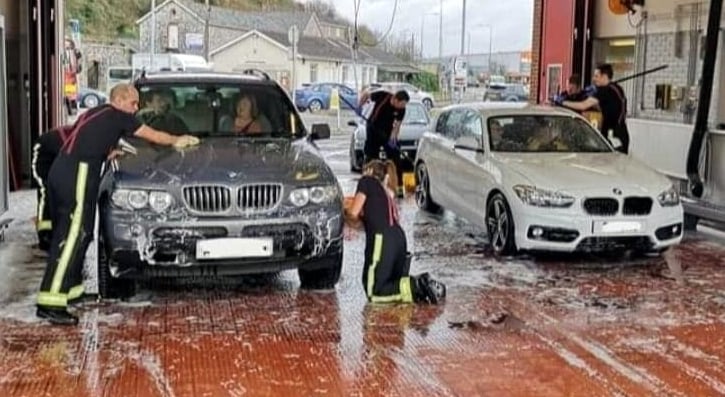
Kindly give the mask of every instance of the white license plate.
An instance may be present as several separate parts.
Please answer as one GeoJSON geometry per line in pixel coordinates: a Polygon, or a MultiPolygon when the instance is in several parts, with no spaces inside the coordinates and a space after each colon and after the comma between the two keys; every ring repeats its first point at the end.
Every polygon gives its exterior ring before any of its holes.
{"type": "Polygon", "coordinates": [[[196,245],[196,260],[232,259],[239,258],[247,258],[270,257],[273,253],[273,238],[221,238],[217,239],[199,240],[196,245]]]}
{"type": "Polygon", "coordinates": [[[641,232],[644,228],[643,222],[633,221],[595,221],[593,227],[593,231],[596,233],[612,234],[623,233],[632,233],[641,232]]]}

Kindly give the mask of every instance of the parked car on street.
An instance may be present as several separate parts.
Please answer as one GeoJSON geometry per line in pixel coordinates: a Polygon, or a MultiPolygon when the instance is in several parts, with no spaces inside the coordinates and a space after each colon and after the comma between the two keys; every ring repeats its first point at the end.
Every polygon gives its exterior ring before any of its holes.
{"type": "Polygon", "coordinates": [[[509,255],[520,251],[608,251],[631,250],[641,253],[659,252],[681,241],[683,228],[683,208],[677,191],[666,177],[629,156],[617,152],[585,119],[566,110],[525,104],[480,103],[450,106],[444,109],[420,141],[416,161],[416,202],[423,210],[436,211],[443,207],[486,229],[495,255],[509,255]]]}
{"type": "Polygon", "coordinates": [[[100,220],[98,273],[100,294],[105,297],[125,294],[134,287],[137,278],[195,275],[233,275],[276,272],[296,268],[303,288],[332,288],[339,280],[342,263],[342,191],[331,169],[325,162],[314,142],[331,137],[328,124],[314,124],[309,132],[283,88],[264,74],[182,73],[168,72],[146,75],[135,82],[143,105],[154,91],[184,97],[184,101],[174,97],[169,113],[158,120],[176,120],[178,134],[182,128],[201,138],[200,146],[181,151],[160,147],[133,138],[127,141],[137,152],[111,164],[103,179],[99,202],[100,220]],[[234,120],[237,107],[250,108],[262,132],[237,133],[234,120]]]}
{"type": "Polygon", "coordinates": [[[424,91],[413,85],[408,83],[398,82],[384,82],[380,83],[374,83],[370,84],[370,90],[383,89],[394,93],[401,90],[405,90],[409,95],[412,101],[418,101],[424,104],[429,110],[435,106],[435,102],[432,94],[424,91]]]}
{"type": "Polygon", "coordinates": [[[307,86],[303,86],[302,88],[295,90],[295,104],[298,110],[303,111],[308,110],[312,113],[329,109],[332,89],[337,89],[341,97],[340,104],[341,109],[352,109],[348,104],[357,105],[358,99],[357,93],[352,89],[342,84],[334,83],[314,83],[307,86]]]}
{"type": "MultiPolygon", "coordinates": [[[[412,167],[417,151],[418,142],[427,128],[430,121],[430,117],[426,106],[420,102],[410,101],[406,107],[406,113],[401,126],[399,141],[400,149],[404,155],[404,159],[409,159],[408,163],[412,167]]],[[[360,172],[362,168],[364,159],[364,149],[366,138],[366,124],[364,119],[358,117],[358,121],[349,120],[348,125],[354,127],[350,144],[350,169],[354,172],[360,172]]]]}
{"type": "Polygon", "coordinates": [[[522,84],[493,84],[487,88],[484,94],[483,101],[524,102],[529,100],[529,92],[526,86],[522,84]]]}
{"type": "Polygon", "coordinates": [[[105,94],[97,90],[91,89],[86,87],[82,87],[79,91],[78,96],[78,100],[81,108],[93,108],[97,106],[102,105],[106,103],[108,99],[105,94]]]}

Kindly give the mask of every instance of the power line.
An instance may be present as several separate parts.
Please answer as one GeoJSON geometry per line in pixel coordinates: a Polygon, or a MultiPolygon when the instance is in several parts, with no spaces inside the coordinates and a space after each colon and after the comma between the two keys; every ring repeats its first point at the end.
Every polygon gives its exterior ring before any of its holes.
{"type": "Polygon", "coordinates": [[[358,22],[359,14],[359,10],[362,0],[355,0],[356,4],[355,17],[355,41],[361,43],[366,46],[375,47],[381,44],[387,37],[391,33],[396,17],[398,4],[398,0],[395,0],[394,4],[393,13],[387,30],[380,38],[376,39],[376,43],[365,43],[359,35],[358,22]]]}

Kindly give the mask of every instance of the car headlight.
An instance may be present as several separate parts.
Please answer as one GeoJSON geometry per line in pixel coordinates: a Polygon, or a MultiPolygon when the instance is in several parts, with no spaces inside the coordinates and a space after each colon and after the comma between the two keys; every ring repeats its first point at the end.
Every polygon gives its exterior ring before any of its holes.
{"type": "Polygon", "coordinates": [[[289,199],[292,204],[298,207],[303,207],[309,203],[316,204],[321,204],[331,202],[335,200],[339,200],[339,188],[335,185],[328,186],[316,186],[308,188],[300,188],[295,190],[290,193],[289,199]]]}
{"type": "Polygon", "coordinates": [[[680,196],[676,189],[672,185],[671,187],[658,195],[658,200],[660,204],[664,207],[671,206],[675,206],[680,204],[680,196]]]}
{"type": "Polygon", "coordinates": [[[166,192],[154,191],[149,194],[149,205],[151,209],[158,213],[162,213],[168,210],[172,206],[174,201],[173,196],[166,192]]]}
{"type": "Polygon", "coordinates": [[[540,207],[546,207],[565,208],[569,207],[574,203],[575,199],[574,197],[560,193],[537,188],[533,186],[522,185],[514,186],[514,190],[518,196],[525,204],[540,207]]]}
{"type": "Polygon", "coordinates": [[[128,203],[131,208],[136,209],[141,209],[147,206],[149,202],[149,196],[148,192],[141,190],[130,190],[128,197],[128,203]]]}
{"type": "Polygon", "coordinates": [[[294,205],[298,207],[303,207],[309,203],[309,190],[306,188],[297,189],[292,191],[289,196],[290,202],[294,205]]]}
{"type": "Polygon", "coordinates": [[[111,200],[114,206],[128,210],[139,210],[149,207],[156,212],[159,213],[166,211],[174,204],[173,196],[166,192],[162,191],[150,191],[134,189],[116,189],[111,196],[111,200]]]}

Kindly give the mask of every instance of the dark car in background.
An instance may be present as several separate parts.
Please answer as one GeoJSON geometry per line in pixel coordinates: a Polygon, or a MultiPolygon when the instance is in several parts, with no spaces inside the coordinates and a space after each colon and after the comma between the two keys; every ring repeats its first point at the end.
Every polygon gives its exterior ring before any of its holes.
{"type": "MultiPolygon", "coordinates": [[[[427,106],[423,102],[411,101],[406,105],[406,113],[400,131],[399,142],[400,148],[403,154],[403,159],[409,160],[403,163],[412,169],[412,163],[416,156],[417,152],[418,143],[425,131],[430,121],[430,117],[427,106]]],[[[348,125],[356,128],[352,132],[350,147],[350,169],[354,172],[359,172],[363,166],[364,156],[364,149],[366,138],[366,125],[364,119],[360,118],[356,121],[349,121],[348,125]]]]}
{"type": "Polygon", "coordinates": [[[296,108],[301,111],[308,110],[313,113],[329,109],[332,91],[333,89],[337,89],[338,93],[341,97],[340,102],[341,109],[352,109],[349,104],[356,105],[358,101],[358,95],[356,91],[342,84],[334,83],[313,83],[296,90],[294,99],[296,108]]]}
{"type": "Polygon", "coordinates": [[[143,105],[154,92],[171,93],[174,97],[166,115],[155,120],[175,120],[177,126],[202,139],[200,145],[183,151],[157,146],[132,138],[127,141],[137,152],[112,163],[103,179],[99,201],[100,227],[98,252],[99,290],[104,298],[133,294],[136,279],[154,277],[224,275],[271,273],[297,268],[302,288],[332,288],[339,280],[343,256],[342,190],[330,167],[326,164],[314,141],[330,137],[329,125],[316,123],[309,132],[283,89],[265,74],[180,73],[168,72],[144,76],[135,82],[143,105]],[[251,98],[259,111],[255,118],[263,131],[253,134],[239,134],[224,119],[233,118],[240,95],[251,98]]]}
{"type": "Polygon", "coordinates": [[[496,101],[509,102],[524,102],[529,100],[529,92],[526,86],[522,84],[492,84],[487,88],[483,98],[484,101],[491,101],[498,102],[496,101]]]}

